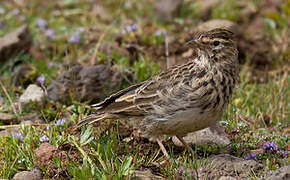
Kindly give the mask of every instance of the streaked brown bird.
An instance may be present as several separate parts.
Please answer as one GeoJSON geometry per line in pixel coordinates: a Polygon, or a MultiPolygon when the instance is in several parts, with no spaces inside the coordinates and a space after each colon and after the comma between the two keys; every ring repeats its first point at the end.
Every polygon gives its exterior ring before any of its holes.
{"type": "Polygon", "coordinates": [[[184,64],[172,67],[152,78],[138,84],[131,86],[112,95],[100,103],[93,105],[96,112],[80,122],[77,126],[78,127],[106,119],[120,119],[132,124],[147,136],[156,138],[159,145],[165,156],[170,157],[158,137],[162,135],[176,136],[193,156],[194,154],[193,150],[184,142],[183,138],[187,133],[203,129],[215,124],[221,117],[231,98],[236,82],[237,84],[239,71],[238,66],[238,53],[234,39],[234,35],[231,31],[224,29],[215,29],[201,34],[196,38],[187,43],[197,51],[198,56],[184,64]]]}

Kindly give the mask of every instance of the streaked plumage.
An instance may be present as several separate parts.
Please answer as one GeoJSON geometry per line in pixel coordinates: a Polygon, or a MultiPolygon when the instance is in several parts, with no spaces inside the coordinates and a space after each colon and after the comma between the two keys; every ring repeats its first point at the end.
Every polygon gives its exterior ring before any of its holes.
{"type": "Polygon", "coordinates": [[[196,39],[189,42],[188,44],[198,51],[198,57],[189,61],[185,64],[172,67],[152,78],[111,95],[101,103],[93,105],[97,112],[78,124],[78,127],[88,123],[92,123],[104,119],[118,119],[127,120],[147,135],[153,137],[157,137],[161,135],[170,135],[185,136],[187,133],[202,129],[212,125],[221,118],[223,111],[229,102],[235,85],[238,79],[238,62],[237,58],[238,54],[233,38],[233,33],[224,29],[215,29],[202,34],[196,39]]]}

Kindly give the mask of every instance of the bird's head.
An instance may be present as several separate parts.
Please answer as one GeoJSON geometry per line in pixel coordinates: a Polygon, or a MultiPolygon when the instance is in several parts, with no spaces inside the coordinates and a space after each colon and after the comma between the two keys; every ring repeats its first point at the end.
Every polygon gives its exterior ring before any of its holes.
{"type": "Polygon", "coordinates": [[[206,56],[210,64],[235,64],[235,66],[238,62],[238,53],[235,41],[234,35],[235,34],[230,31],[225,29],[217,28],[198,35],[196,38],[188,42],[193,48],[197,50],[198,54],[198,56],[206,56]]]}

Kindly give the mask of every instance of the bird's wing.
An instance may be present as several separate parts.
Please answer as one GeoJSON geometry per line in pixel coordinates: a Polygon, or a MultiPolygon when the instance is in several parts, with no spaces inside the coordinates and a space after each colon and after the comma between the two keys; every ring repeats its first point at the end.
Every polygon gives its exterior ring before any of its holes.
{"type": "Polygon", "coordinates": [[[188,81],[192,78],[189,77],[193,75],[183,68],[189,69],[190,64],[183,64],[185,65],[177,66],[173,67],[165,71],[154,77],[139,84],[134,85],[129,87],[114,94],[107,98],[102,102],[92,106],[100,113],[108,113],[119,114],[117,113],[123,114],[127,114],[132,116],[134,115],[138,116],[143,115],[149,110],[152,109],[152,105],[155,101],[160,100],[160,92],[165,91],[169,87],[173,87],[183,81],[188,81]]]}

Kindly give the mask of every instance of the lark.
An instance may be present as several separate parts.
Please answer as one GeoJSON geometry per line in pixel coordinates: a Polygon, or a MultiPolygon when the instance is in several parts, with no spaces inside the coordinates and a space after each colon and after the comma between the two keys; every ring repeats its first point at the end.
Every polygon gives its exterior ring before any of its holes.
{"type": "Polygon", "coordinates": [[[159,137],[163,135],[176,136],[182,143],[188,151],[194,154],[193,150],[186,143],[182,138],[188,133],[203,129],[215,124],[221,117],[225,109],[230,102],[233,91],[238,80],[238,53],[234,39],[234,35],[231,31],[218,28],[201,34],[187,43],[192,48],[197,51],[197,57],[189,60],[186,64],[174,66],[164,71],[152,78],[138,84],[133,85],[110,96],[100,103],[93,105],[96,112],[80,122],[77,127],[107,119],[123,120],[121,121],[131,124],[142,132],[146,136],[155,138],[165,156],[170,157],[160,141],[159,137]]]}

